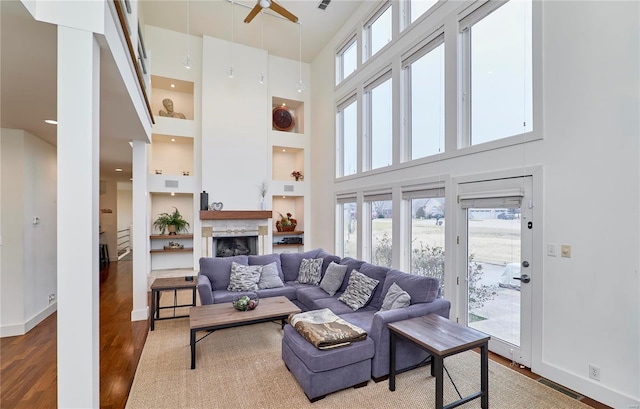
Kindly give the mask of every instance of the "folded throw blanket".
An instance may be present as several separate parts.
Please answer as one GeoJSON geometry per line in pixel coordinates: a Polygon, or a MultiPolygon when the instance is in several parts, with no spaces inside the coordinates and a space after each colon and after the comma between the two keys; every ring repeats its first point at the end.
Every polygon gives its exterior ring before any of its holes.
{"type": "Polygon", "coordinates": [[[325,309],[310,311],[293,315],[290,319],[290,323],[300,334],[317,348],[321,350],[334,348],[349,345],[353,342],[365,340],[368,334],[361,328],[349,323],[336,315],[326,307],[325,309]]]}

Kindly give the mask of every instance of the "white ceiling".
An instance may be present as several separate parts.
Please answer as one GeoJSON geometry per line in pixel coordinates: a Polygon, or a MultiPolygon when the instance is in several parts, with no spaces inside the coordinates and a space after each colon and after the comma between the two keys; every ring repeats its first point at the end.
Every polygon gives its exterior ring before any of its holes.
{"type": "MultiPolygon", "coordinates": [[[[22,129],[52,144],[56,144],[56,126],[43,123],[44,119],[57,119],[57,26],[35,21],[19,0],[0,0],[0,127],[22,129]]],[[[310,63],[362,2],[347,0],[332,0],[325,12],[317,8],[321,0],[284,0],[279,3],[299,18],[299,25],[275,16],[270,10],[264,12],[264,47],[272,55],[298,60],[298,28],[302,30],[302,60],[310,63]]],[[[144,135],[116,66],[108,51],[101,50],[100,179],[126,181],[131,177],[131,149],[128,142],[133,139],[141,139],[144,135]],[[124,172],[115,172],[114,168],[122,168],[124,172]]],[[[191,0],[189,4],[191,17],[190,34],[197,36],[204,35],[231,40],[231,23],[232,3],[226,0],[191,0]]],[[[186,1],[182,0],[141,0],[144,23],[175,31],[186,32],[186,1]]],[[[261,14],[248,24],[242,22],[255,3],[247,0],[235,4],[234,42],[261,48],[261,14]]]]}

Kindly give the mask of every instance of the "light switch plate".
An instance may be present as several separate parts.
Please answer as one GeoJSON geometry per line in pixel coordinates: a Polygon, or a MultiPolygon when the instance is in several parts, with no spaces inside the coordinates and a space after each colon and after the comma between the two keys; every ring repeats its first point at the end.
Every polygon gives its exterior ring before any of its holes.
{"type": "Polygon", "coordinates": [[[571,258],[571,246],[569,245],[561,245],[561,256],[567,258],[571,258]]]}
{"type": "Polygon", "coordinates": [[[547,256],[556,257],[557,257],[557,244],[552,243],[548,243],[547,246],[547,256]]]}

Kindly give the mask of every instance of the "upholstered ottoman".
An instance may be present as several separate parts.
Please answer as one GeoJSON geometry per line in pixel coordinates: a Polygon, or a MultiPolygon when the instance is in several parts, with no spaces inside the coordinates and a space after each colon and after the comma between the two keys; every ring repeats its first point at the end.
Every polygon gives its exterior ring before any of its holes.
{"type": "Polygon", "coordinates": [[[351,387],[365,387],[371,377],[371,359],[374,354],[374,341],[368,337],[363,341],[354,342],[350,345],[327,350],[319,350],[298,333],[291,325],[285,325],[282,345],[282,358],[288,368],[302,387],[306,395],[311,402],[324,398],[326,394],[351,387]]]}

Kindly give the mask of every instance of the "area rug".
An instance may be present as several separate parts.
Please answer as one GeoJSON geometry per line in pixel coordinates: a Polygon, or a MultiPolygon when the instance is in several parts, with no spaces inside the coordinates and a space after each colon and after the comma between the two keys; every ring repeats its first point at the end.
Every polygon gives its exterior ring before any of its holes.
{"type": "MultiPolygon", "coordinates": [[[[126,408],[290,408],[375,408],[388,409],[421,407],[434,408],[435,378],[431,377],[429,366],[399,374],[396,379],[396,392],[388,391],[388,380],[377,383],[370,381],[367,386],[356,389],[352,388],[334,393],[312,404],[308,400],[292,374],[286,368],[281,358],[282,331],[278,322],[266,323],[217,331],[212,333],[197,344],[196,369],[190,370],[189,322],[187,318],[156,322],[155,331],[149,333],[136,373],[126,408]]],[[[578,401],[494,362],[489,361],[489,399],[491,408],[514,409],[540,409],[589,408],[578,401]]],[[[445,366],[463,397],[473,393],[480,389],[479,354],[469,351],[445,359],[445,366]]],[[[445,404],[455,401],[459,397],[445,373],[445,404]]],[[[480,408],[480,400],[465,403],[461,408],[480,408]]],[[[200,332],[199,337],[206,333],[200,332]]]]}

